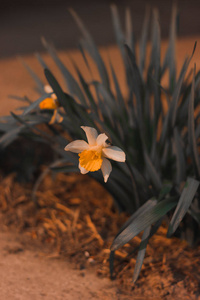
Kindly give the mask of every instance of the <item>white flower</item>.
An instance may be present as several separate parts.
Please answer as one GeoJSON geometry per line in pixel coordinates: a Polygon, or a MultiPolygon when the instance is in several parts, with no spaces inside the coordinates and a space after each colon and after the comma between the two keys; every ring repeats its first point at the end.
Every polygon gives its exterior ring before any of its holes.
{"type": "MultiPolygon", "coordinates": [[[[49,123],[49,124],[53,124],[57,122],[59,123],[63,121],[63,117],[58,113],[58,109],[60,106],[60,105],[54,92],[51,96],[43,100],[39,105],[40,109],[49,109],[54,110],[53,116],[52,117],[49,123]]],[[[52,93],[53,91],[51,87],[52,86],[46,85],[44,87],[44,91],[47,93],[52,93]]]]}
{"type": "Polygon", "coordinates": [[[119,148],[115,146],[111,146],[105,142],[108,138],[105,133],[98,135],[97,131],[95,128],[84,126],[80,126],[85,132],[87,137],[88,143],[83,140],[77,140],[70,143],[65,147],[65,151],[70,151],[76,153],[78,153],[79,157],[79,167],[81,174],[85,174],[89,172],[93,172],[101,169],[104,178],[104,182],[107,182],[109,176],[112,170],[111,164],[107,158],[120,162],[125,162],[126,157],[124,152],[119,148]]]}

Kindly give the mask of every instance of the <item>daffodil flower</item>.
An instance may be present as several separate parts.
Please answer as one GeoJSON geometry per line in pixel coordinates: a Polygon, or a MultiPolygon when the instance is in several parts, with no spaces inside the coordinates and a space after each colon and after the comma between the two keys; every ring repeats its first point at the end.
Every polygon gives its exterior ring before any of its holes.
{"type": "MultiPolygon", "coordinates": [[[[39,105],[40,109],[47,109],[54,110],[53,116],[52,117],[49,123],[49,124],[53,124],[57,122],[60,123],[63,121],[63,117],[59,114],[58,109],[60,106],[60,105],[54,92],[53,94],[51,94],[51,97],[48,97],[42,101],[39,105]]],[[[44,88],[45,92],[48,93],[52,93],[53,92],[52,88],[48,85],[45,85],[44,88]]]]}
{"type": "Polygon", "coordinates": [[[65,147],[65,151],[70,151],[76,153],[78,153],[79,157],[79,167],[81,174],[85,174],[89,172],[93,172],[101,169],[104,178],[104,182],[107,182],[109,176],[112,170],[112,167],[110,162],[107,158],[120,162],[125,162],[126,157],[124,151],[117,147],[109,145],[106,141],[108,138],[106,134],[104,133],[98,135],[97,130],[91,127],[81,126],[81,128],[85,131],[88,142],[81,140],[77,140],[70,143],[65,147]]]}

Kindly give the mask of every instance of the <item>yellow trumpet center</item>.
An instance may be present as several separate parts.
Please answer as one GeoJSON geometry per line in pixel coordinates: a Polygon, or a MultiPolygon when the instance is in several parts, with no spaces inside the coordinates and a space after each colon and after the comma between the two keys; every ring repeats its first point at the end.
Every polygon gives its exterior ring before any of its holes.
{"type": "Polygon", "coordinates": [[[57,109],[59,106],[59,104],[57,100],[55,99],[49,98],[47,98],[43,100],[39,105],[40,109],[57,109]]]}
{"type": "Polygon", "coordinates": [[[103,161],[102,157],[101,152],[92,150],[85,150],[79,154],[79,160],[81,167],[82,167],[88,171],[92,172],[96,171],[100,169],[103,161]]]}

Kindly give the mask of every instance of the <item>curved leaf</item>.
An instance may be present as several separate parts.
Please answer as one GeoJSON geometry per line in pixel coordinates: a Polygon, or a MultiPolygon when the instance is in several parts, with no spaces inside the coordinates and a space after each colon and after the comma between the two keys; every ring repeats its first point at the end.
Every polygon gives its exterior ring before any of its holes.
{"type": "Polygon", "coordinates": [[[196,67],[194,64],[193,77],[191,91],[191,95],[189,103],[188,120],[188,137],[189,147],[190,153],[192,157],[193,165],[197,178],[200,178],[200,169],[199,152],[197,147],[197,143],[195,135],[195,131],[194,112],[194,95],[195,81],[195,77],[196,67]]]}
{"type": "Polygon", "coordinates": [[[155,206],[144,213],[136,217],[131,224],[122,231],[115,239],[111,247],[111,251],[116,250],[120,247],[121,247],[137,235],[146,228],[152,224],[157,221],[169,211],[177,204],[177,198],[172,197],[164,200],[156,204],[155,206]]]}
{"type": "Polygon", "coordinates": [[[175,211],[169,225],[169,228],[167,233],[167,237],[170,237],[175,231],[179,225],[184,216],[187,212],[189,207],[190,206],[193,199],[198,188],[200,182],[192,178],[188,178],[184,188],[175,211]]]}
{"type": "Polygon", "coordinates": [[[148,226],[144,231],[142,237],[141,243],[139,248],[139,252],[138,253],[134,270],[133,279],[134,284],[138,278],[139,274],[141,270],[145,254],[147,245],[148,243],[148,238],[150,234],[151,228],[151,226],[148,226]]]}

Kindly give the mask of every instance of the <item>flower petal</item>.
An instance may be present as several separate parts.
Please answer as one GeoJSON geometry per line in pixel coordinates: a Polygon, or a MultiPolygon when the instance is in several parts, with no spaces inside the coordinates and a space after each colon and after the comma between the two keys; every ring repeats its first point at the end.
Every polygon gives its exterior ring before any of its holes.
{"type": "Polygon", "coordinates": [[[44,87],[44,91],[47,93],[52,93],[53,91],[52,87],[49,85],[45,85],[44,87]]]}
{"type": "Polygon", "coordinates": [[[112,170],[112,166],[110,162],[105,158],[103,158],[103,162],[101,168],[102,174],[103,172],[104,182],[108,182],[107,181],[112,170]]]}
{"type": "Polygon", "coordinates": [[[90,171],[87,171],[85,168],[81,167],[80,163],[79,162],[79,167],[81,174],[86,174],[90,171]]]}
{"type": "Polygon", "coordinates": [[[70,151],[75,153],[79,153],[83,151],[88,149],[89,147],[88,143],[83,140],[77,140],[75,141],[74,141],[68,144],[64,149],[66,151],[70,151]]]}
{"type": "Polygon", "coordinates": [[[110,146],[106,148],[103,148],[102,150],[103,156],[110,159],[120,162],[125,162],[126,158],[126,156],[123,150],[118,147],[114,146],[110,146]]]}
{"type": "Polygon", "coordinates": [[[56,123],[57,119],[57,115],[58,113],[57,109],[55,109],[52,117],[49,123],[50,125],[56,123]]]}
{"type": "Polygon", "coordinates": [[[85,131],[89,145],[95,145],[96,143],[96,141],[98,134],[96,129],[91,127],[85,126],[81,126],[81,128],[85,131]]]}
{"type": "Polygon", "coordinates": [[[106,144],[105,143],[108,138],[108,136],[104,133],[100,134],[99,134],[96,140],[96,143],[100,146],[105,146],[106,144]]]}

